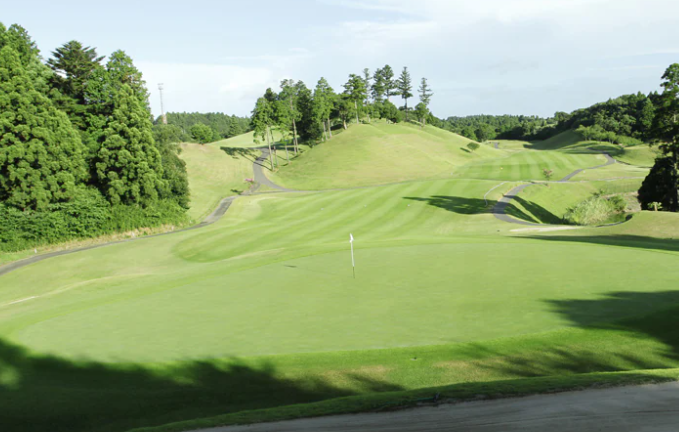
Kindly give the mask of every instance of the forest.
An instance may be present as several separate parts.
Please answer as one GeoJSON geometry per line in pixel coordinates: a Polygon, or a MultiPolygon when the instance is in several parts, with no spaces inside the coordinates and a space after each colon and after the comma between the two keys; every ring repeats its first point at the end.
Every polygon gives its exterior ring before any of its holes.
{"type": "MultiPolygon", "coordinates": [[[[195,142],[204,144],[239,135],[251,131],[251,125],[250,118],[245,117],[230,116],[223,113],[180,113],[170,112],[166,114],[167,125],[171,126],[169,129],[176,142],[195,142]]],[[[162,118],[158,117],[154,122],[158,125],[162,124],[162,118]]]]}
{"type": "Polygon", "coordinates": [[[187,222],[186,211],[190,202],[185,164],[178,156],[179,148],[175,140],[167,138],[166,125],[153,125],[148,102],[148,92],[141,73],[127,54],[120,50],[111,53],[106,60],[94,49],[74,40],[59,46],[45,62],[36,44],[25,29],[18,25],[7,27],[0,26],[0,251],[14,251],[51,243],[161,225],[181,225],[187,222]]]}

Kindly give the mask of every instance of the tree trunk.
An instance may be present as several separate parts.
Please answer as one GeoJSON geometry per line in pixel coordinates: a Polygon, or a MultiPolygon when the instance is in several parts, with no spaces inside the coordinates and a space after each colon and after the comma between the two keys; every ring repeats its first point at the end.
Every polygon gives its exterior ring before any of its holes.
{"type": "Polygon", "coordinates": [[[357,124],[359,124],[359,118],[357,105],[357,101],[355,99],[354,103],[355,101],[356,118],[357,124]]]}
{"type": "Polygon", "coordinates": [[[343,120],[343,126],[346,131],[347,129],[347,124],[346,120],[343,120]]]}
{"type": "Polygon", "coordinates": [[[405,98],[405,111],[406,121],[407,123],[409,119],[408,106],[408,100],[409,99],[405,98]]]}
{"type": "Polygon", "coordinates": [[[290,163],[290,159],[288,149],[288,145],[286,141],[285,146],[286,158],[289,166],[290,163]]]}
{"type": "Polygon", "coordinates": [[[267,127],[267,131],[266,135],[267,143],[269,151],[269,156],[271,168],[271,170],[272,172],[274,168],[273,161],[273,156],[272,152],[270,139],[269,135],[270,131],[269,127],[267,127]]]}
{"type": "Polygon", "coordinates": [[[296,122],[294,116],[294,111],[292,97],[290,99],[290,104],[292,120],[293,128],[293,138],[295,155],[299,154],[298,153],[298,146],[297,135],[296,122]]]}
{"type": "Polygon", "coordinates": [[[331,137],[332,139],[332,133],[330,121],[330,120],[329,116],[327,119],[327,126],[330,139],[331,137]]]}
{"type": "Polygon", "coordinates": [[[323,142],[327,141],[327,134],[326,125],[324,121],[322,121],[323,131],[323,142]]]}

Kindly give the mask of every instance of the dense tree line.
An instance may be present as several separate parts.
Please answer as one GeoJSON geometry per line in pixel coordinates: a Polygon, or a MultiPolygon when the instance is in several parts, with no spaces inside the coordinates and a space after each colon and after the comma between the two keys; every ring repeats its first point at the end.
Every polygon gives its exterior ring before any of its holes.
{"type": "Polygon", "coordinates": [[[178,147],[162,137],[167,135],[165,125],[154,128],[148,103],[148,93],[141,73],[123,51],[112,52],[105,63],[95,50],[73,40],[58,48],[47,61],[43,62],[36,44],[24,29],[17,25],[7,28],[0,23],[0,215],[0,250],[15,250],[47,242],[90,236],[118,230],[182,222],[189,202],[186,168],[178,155],[178,147]],[[42,221],[33,226],[27,221],[42,221]],[[87,220],[99,221],[88,226],[87,220]]]}
{"type": "Polygon", "coordinates": [[[482,141],[495,139],[544,140],[567,130],[576,130],[586,139],[629,145],[636,145],[653,138],[652,127],[655,116],[656,107],[660,102],[660,95],[654,92],[647,95],[640,93],[622,96],[569,113],[557,112],[553,117],[543,118],[536,116],[510,115],[478,115],[463,117],[450,117],[443,122],[443,127],[473,140],[482,141]]]}
{"type": "MultiPolygon", "coordinates": [[[[333,138],[333,128],[340,127],[346,129],[351,122],[360,123],[369,123],[374,119],[384,119],[393,123],[409,121],[412,113],[423,128],[428,122],[440,127],[441,123],[430,111],[429,107],[433,94],[426,78],[422,78],[418,92],[420,103],[413,109],[408,106],[408,100],[414,97],[412,79],[408,68],[404,67],[399,77],[395,78],[394,70],[388,64],[372,73],[366,68],[359,74],[350,74],[342,92],[338,93],[333,89],[325,78],[321,78],[312,90],[304,82],[287,79],[282,81],[278,93],[270,88],[257,101],[252,113],[251,123],[256,139],[269,145],[273,142],[273,129],[278,129],[292,146],[292,150],[285,146],[286,158],[290,159],[290,153],[299,153],[299,139],[311,145],[333,138]],[[390,99],[399,95],[404,103],[399,109],[390,99]]],[[[274,167],[273,154],[270,163],[274,167]]]]}
{"type": "MultiPolygon", "coordinates": [[[[166,114],[167,124],[177,126],[179,130],[177,139],[182,142],[192,142],[207,143],[239,135],[251,131],[250,119],[234,116],[230,116],[223,113],[175,113],[171,112],[166,114]]],[[[159,116],[154,123],[158,124],[162,123],[159,116]]]]}

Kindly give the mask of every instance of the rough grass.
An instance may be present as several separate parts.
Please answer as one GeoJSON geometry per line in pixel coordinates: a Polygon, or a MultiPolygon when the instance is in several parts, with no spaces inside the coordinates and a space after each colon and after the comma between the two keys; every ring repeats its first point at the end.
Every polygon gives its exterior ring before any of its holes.
{"type": "Polygon", "coordinates": [[[200,221],[217,207],[220,200],[228,196],[236,195],[247,189],[248,185],[243,179],[253,177],[252,168],[252,162],[259,156],[260,152],[254,149],[222,148],[214,145],[182,144],[181,158],[186,162],[189,181],[191,205],[188,215],[195,221],[200,221]]]}
{"type": "Polygon", "coordinates": [[[502,155],[502,153],[487,146],[483,146],[475,152],[470,152],[466,147],[470,140],[446,131],[430,126],[424,128],[411,124],[387,124],[380,121],[369,125],[351,125],[348,130],[337,135],[331,140],[314,147],[272,177],[275,182],[294,189],[315,190],[376,185],[419,179],[450,177],[457,167],[476,160],[502,155]]]}

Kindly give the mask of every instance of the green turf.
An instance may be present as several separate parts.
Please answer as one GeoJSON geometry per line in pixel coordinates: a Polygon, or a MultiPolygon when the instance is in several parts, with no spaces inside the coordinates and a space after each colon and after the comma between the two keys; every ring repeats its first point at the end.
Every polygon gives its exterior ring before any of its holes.
{"type": "MultiPolygon", "coordinates": [[[[674,330],[679,303],[675,282],[679,277],[679,220],[675,214],[641,212],[619,227],[549,231],[504,223],[489,213],[494,203],[521,180],[542,180],[542,168],[554,169],[556,179],[575,169],[603,164],[604,158],[575,146],[541,145],[559,150],[524,149],[518,142],[496,150],[485,144],[475,155],[459,148],[467,140],[434,128],[380,124],[353,127],[296,158],[271,178],[305,189],[402,182],[388,185],[330,192],[276,193],[239,197],[222,220],[204,228],[49,259],[0,277],[0,418],[15,431],[114,431],[228,414],[230,419],[267,419],[347,411],[347,407],[389,403],[389,394],[411,397],[441,386],[456,386],[459,395],[513,393],[550,389],[548,383],[567,388],[589,372],[634,371],[633,382],[664,374],[643,370],[678,367],[679,338],[674,330]],[[351,278],[348,233],[356,238],[357,279],[351,278]],[[323,401],[323,407],[299,405],[323,401]]],[[[192,190],[200,190],[203,214],[251,171],[251,149],[214,146],[188,146],[182,156],[187,160],[192,190]]],[[[639,179],[530,186],[509,209],[521,219],[553,222],[569,206],[600,189],[612,194],[637,190],[639,179]]],[[[624,380],[619,374],[596,379],[624,380]]]]}
{"type": "Polygon", "coordinates": [[[196,221],[200,221],[215,209],[222,198],[240,193],[250,186],[243,180],[253,177],[252,170],[252,163],[260,155],[259,150],[223,147],[219,148],[210,145],[188,144],[182,144],[182,152],[180,156],[186,163],[189,180],[191,206],[188,214],[196,221]]]}
{"type": "Polygon", "coordinates": [[[271,178],[278,183],[294,189],[314,190],[366,186],[391,183],[417,179],[439,178],[451,177],[456,168],[470,162],[502,155],[503,153],[484,145],[473,154],[465,147],[471,140],[431,126],[423,128],[413,124],[387,124],[379,121],[369,125],[351,125],[348,129],[327,142],[314,147],[271,178]]]}
{"type": "MultiPolygon", "coordinates": [[[[225,147],[232,148],[247,148],[258,147],[266,145],[266,142],[261,140],[261,137],[257,142],[254,136],[254,132],[250,132],[229,138],[221,140],[208,144],[209,146],[217,148],[225,147]]],[[[279,142],[283,137],[282,133],[274,128],[274,141],[279,142]]]]}

